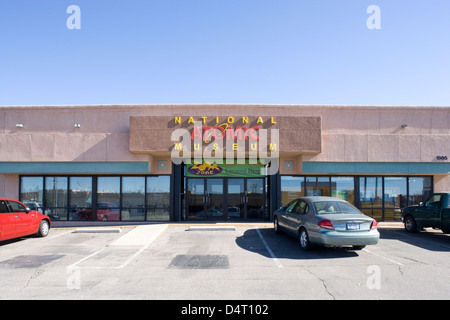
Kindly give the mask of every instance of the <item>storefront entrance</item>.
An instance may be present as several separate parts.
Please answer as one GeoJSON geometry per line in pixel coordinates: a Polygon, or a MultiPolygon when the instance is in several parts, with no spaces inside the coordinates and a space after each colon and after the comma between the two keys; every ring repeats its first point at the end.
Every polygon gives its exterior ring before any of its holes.
{"type": "Polygon", "coordinates": [[[214,220],[261,220],[265,219],[266,213],[266,203],[265,178],[187,178],[187,203],[186,207],[188,220],[199,220],[203,219],[214,220]]]}

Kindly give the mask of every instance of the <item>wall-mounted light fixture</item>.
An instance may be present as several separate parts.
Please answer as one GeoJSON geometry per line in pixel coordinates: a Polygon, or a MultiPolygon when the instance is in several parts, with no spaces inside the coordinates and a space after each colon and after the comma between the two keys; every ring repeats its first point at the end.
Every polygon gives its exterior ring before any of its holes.
{"type": "Polygon", "coordinates": [[[404,128],[408,127],[408,125],[407,124],[403,124],[402,123],[401,128],[405,129],[404,128]]]}
{"type": "Polygon", "coordinates": [[[23,124],[16,124],[16,127],[21,128],[25,127],[24,126],[23,124]]]}
{"type": "Polygon", "coordinates": [[[81,128],[81,124],[75,124],[74,127],[77,128],[81,128]]]}

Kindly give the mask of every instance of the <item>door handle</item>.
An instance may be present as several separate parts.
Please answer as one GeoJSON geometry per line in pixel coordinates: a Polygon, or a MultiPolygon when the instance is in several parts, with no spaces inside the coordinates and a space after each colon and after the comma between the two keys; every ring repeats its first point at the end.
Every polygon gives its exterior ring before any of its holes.
{"type": "Polygon", "coordinates": [[[19,218],[19,216],[15,216],[15,218],[19,218]]]}

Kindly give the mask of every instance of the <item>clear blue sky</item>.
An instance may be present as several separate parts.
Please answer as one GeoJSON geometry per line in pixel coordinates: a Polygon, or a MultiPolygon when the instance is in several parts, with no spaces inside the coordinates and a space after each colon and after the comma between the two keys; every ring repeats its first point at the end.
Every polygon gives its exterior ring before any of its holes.
{"type": "Polygon", "coordinates": [[[196,103],[329,104],[392,105],[450,105],[450,0],[166,0],[0,0],[0,105],[127,104],[196,103]],[[366,25],[368,5],[377,4],[381,10],[381,29],[369,30],[366,25]],[[81,30],[69,30],[66,25],[69,15],[65,10],[73,3],[81,8],[81,30]]]}

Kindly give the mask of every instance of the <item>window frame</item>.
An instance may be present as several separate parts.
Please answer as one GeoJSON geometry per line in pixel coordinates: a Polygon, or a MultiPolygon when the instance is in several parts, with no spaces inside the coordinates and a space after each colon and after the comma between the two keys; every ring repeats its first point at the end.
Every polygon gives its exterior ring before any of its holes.
{"type": "Polygon", "coordinates": [[[120,205],[119,207],[121,211],[123,210],[122,201],[122,177],[143,177],[145,182],[144,191],[144,217],[140,220],[123,220],[121,215],[119,221],[153,222],[172,221],[174,216],[173,209],[173,176],[170,174],[148,175],[117,175],[113,174],[97,175],[88,175],[74,174],[68,175],[61,174],[47,175],[19,175],[19,198],[21,202],[23,199],[22,189],[23,179],[28,177],[41,178],[42,188],[42,195],[43,211],[54,209],[64,210],[64,218],[56,221],[74,221],[70,216],[71,194],[71,179],[77,177],[88,177],[92,179],[92,187],[91,204],[92,212],[95,212],[89,221],[96,221],[97,216],[98,182],[99,177],[120,177],[120,205]],[[161,177],[165,176],[169,177],[168,184],[169,203],[167,219],[147,219],[152,215],[149,216],[148,211],[153,208],[148,207],[147,201],[148,195],[152,192],[147,192],[149,177],[161,177]],[[46,177],[67,177],[67,184],[65,190],[67,198],[66,201],[66,207],[46,207],[46,177]]]}

